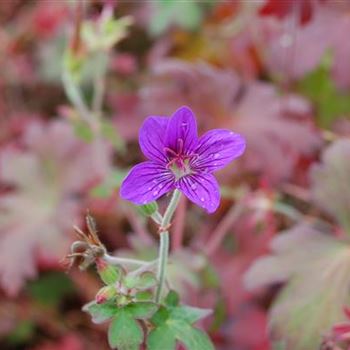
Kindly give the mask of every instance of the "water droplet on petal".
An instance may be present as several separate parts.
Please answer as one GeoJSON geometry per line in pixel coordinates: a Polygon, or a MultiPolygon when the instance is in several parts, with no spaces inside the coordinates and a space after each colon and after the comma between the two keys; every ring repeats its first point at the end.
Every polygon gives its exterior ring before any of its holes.
{"type": "Polygon", "coordinates": [[[215,153],[214,156],[215,160],[216,159],[221,155],[219,153],[215,153]]]}
{"type": "Polygon", "coordinates": [[[200,199],[203,203],[205,201],[204,197],[201,197],[200,199]]]}
{"type": "Polygon", "coordinates": [[[153,187],[148,187],[147,190],[151,190],[152,188],[153,187]]]}
{"type": "Polygon", "coordinates": [[[157,186],[161,189],[163,186],[164,185],[160,184],[157,186]]]}
{"type": "Polygon", "coordinates": [[[191,184],[191,187],[194,191],[197,187],[197,185],[195,184],[191,184]]]}
{"type": "Polygon", "coordinates": [[[153,196],[154,196],[158,195],[158,191],[157,190],[153,192],[153,196]]]}

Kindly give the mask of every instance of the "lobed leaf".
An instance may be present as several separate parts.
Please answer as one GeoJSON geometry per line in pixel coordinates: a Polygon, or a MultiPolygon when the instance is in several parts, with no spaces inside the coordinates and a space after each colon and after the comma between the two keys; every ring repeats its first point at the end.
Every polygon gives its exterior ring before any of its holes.
{"type": "Polygon", "coordinates": [[[246,286],[251,289],[267,286],[274,283],[287,282],[272,306],[269,317],[273,333],[277,338],[286,340],[288,347],[303,350],[317,349],[320,345],[322,339],[320,335],[325,334],[335,323],[340,322],[344,319],[343,306],[350,302],[350,297],[348,293],[348,286],[350,282],[350,257],[348,245],[344,242],[304,224],[295,227],[279,235],[271,244],[272,254],[258,259],[248,271],[245,277],[246,286]]]}
{"type": "Polygon", "coordinates": [[[313,166],[311,170],[311,180],[312,184],[311,189],[312,194],[315,201],[319,206],[335,218],[342,227],[350,234],[350,162],[350,139],[339,139],[326,148],[322,155],[321,163],[313,166]]]}
{"type": "Polygon", "coordinates": [[[137,303],[132,303],[126,306],[125,309],[129,314],[133,317],[137,319],[148,319],[152,317],[152,316],[156,311],[158,307],[156,303],[150,302],[135,302],[137,303]]]}
{"type": "Polygon", "coordinates": [[[111,348],[121,350],[138,350],[140,345],[143,340],[143,332],[141,327],[139,323],[125,310],[122,308],[114,318],[111,323],[108,330],[108,341],[111,348]]]}
{"type": "Polygon", "coordinates": [[[171,317],[180,320],[190,323],[188,324],[192,324],[208,316],[212,313],[212,309],[205,309],[193,307],[185,305],[181,305],[181,306],[176,307],[171,310],[171,317]]]}
{"type": "MultiPolygon", "coordinates": [[[[8,293],[14,295],[19,291],[26,279],[36,277],[38,261],[58,262],[67,251],[72,238],[68,233],[71,232],[72,223],[78,223],[83,196],[90,184],[104,176],[105,167],[100,164],[101,159],[96,159],[93,144],[88,145],[76,138],[70,125],[61,121],[55,121],[44,125],[38,122],[29,124],[21,140],[26,150],[7,147],[0,151],[0,166],[2,170],[0,176],[1,185],[10,186],[11,190],[0,197],[0,284],[8,293]]],[[[107,167],[108,159],[108,153],[102,144],[102,150],[106,155],[107,167]]]]}
{"type": "Polygon", "coordinates": [[[172,320],[169,326],[172,330],[177,340],[184,344],[189,350],[213,350],[215,349],[207,334],[201,330],[191,327],[188,323],[181,320],[172,320]]]}
{"type": "Polygon", "coordinates": [[[193,323],[209,314],[211,310],[195,308],[184,305],[178,306],[178,294],[174,291],[170,291],[165,300],[167,306],[161,306],[151,319],[151,321],[156,327],[151,331],[147,340],[147,349],[150,350],[164,349],[171,350],[176,348],[176,341],[180,342],[184,344],[188,350],[210,350],[214,349],[209,337],[202,331],[192,326],[193,323]]]}
{"type": "Polygon", "coordinates": [[[152,330],[149,334],[147,338],[147,349],[150,350],[162,350],[166,349],[168,350],[172,350],[176,348],[176,340],[173,333],[172,329],[167,325],[163,324],[165,325],[163,325],[152,330]]]}
{"type": "Polygon", "coordinates": [[[91,301],[91,302],[83,306],[82,310],[90,314],[92,318],[92,322],[96,324],[100,324],[105,322],[109,320],[119,312],[119,310],[117,306],[114,302],[110,301],[108,301],[102,304],[98,304],[94,301],[91,301]]]}
{"type": "Polygon", "coordinates": [[[156,276],[155,276],[153,272],[148,271],[138,275],[134,275],[130,274],[124,278],[123,284],[129,289],[134,288],[140,291],[146,290],[155,286],[156,286],[157,282],[156,276]]]}

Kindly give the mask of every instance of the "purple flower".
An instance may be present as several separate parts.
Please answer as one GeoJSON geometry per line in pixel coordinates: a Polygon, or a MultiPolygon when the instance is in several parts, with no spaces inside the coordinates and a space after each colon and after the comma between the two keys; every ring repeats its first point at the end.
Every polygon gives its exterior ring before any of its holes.
{"type": "Polygon", "coordinates": [[[217,129],[209,131],[202,136],[198,138],[196,120],[192,111],[187,107],[181,107],[170,118],[166,117],[150,116],[144,122],[139,133],[139,143],[142,151],[149,160],[134,166],[122,183],[120,193],[123,198],[139,205],[145,204],[157,199],[166,193],[175,189],[179,189],[193,202],[211,213],[218,208],[220,200],[219,186],[212,173],[222,168],[243,153],[245,148],[245,141],[243,137],[229,130],[217,129]]]}

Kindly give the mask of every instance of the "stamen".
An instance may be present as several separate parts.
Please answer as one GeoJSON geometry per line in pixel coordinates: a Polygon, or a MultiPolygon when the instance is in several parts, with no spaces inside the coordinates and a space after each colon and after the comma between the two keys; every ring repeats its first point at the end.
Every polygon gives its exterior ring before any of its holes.
{"type": "Polygon", "coordinates": [[[174,158],[168,162],[166,166],[167,170],[168,169],[175,163],[176,163],[176,160],[178,159],[174,158]]]}
{"type": "Polygon", "coordinates": [[[181,155],[183,151],[183,147],[184,143],[183,139],[179,138],[177,141],[178,151],[178,155],[181,155]]]}
{"type": "Polygon", "coordinates": [[[167,147],[166,147],[163,149],[166,154],[167,152],[169,156],[170,155],[176,157],[179,155],[173,150],[167,147]]]}

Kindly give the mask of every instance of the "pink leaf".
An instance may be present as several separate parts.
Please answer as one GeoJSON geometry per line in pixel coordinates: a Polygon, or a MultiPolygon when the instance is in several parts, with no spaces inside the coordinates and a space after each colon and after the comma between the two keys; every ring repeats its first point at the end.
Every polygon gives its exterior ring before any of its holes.
{"type": "Polygon", "coordinates": [[[72,225],[78,221],[82,203],[79,198],[90,185],[101,177],[102,173],[94,161],[94,145],[88,145],[76,139],[69,125],[62,122],[53,122],[45,126],[34,122],[28,129],[23,138],[25,151],[12,147],[7,147],[0,152],[0,182],[12,189],[3,194],[0,198],[0,285],[11,295],[16,294],[23,285],[26,279],[35,277],[37,270],[37,263],[39,258],[60,260],[66,252],[72,237],[70,233],[72,225]]]}
{"type": "Polygon", "coordinates": [[[297,226],[275,238],[271,244],[272,254],[258,259],[248,271],[245,277],[245,283],[249,290],[282,282],[287,282],[274,302],[270,311],[270,323],[275,335],[287,341],[291,348],[303,350],[315,349],[319,347],[322,339],[321,335],[326,333],[333,324],[344,320],[343,306],[349,303],[348,288],[350,281],[349,272],[350,256],[347,244],[315,229],[305,224],[297,226]]]}
{"type": "Polygon", "coordinates": [[[294,95],[280,96],[272,84],[255,82],[248,85],[240,101],[234,109],[232,127],[247,138],[247,151],[242,161],[248,170],[261,172],[272,182],[277,182],[287,178],[292,175],[292,171],[300,156],[311,156],[320,145],[320,138],[310,122],[311,107],[307,101],[301,97],[294,95]]]}
{"type": "Polygon", "coordinates": [[[350,174],[350,139],[339,139],[326,148],[322,156],[322,162],[313,166],[311,170],[312,191],[314,199],[318,205],[331,215],[336,218],[339,223],[346,230],[350,233],[350,188],[349,184],[350,174]]]}

